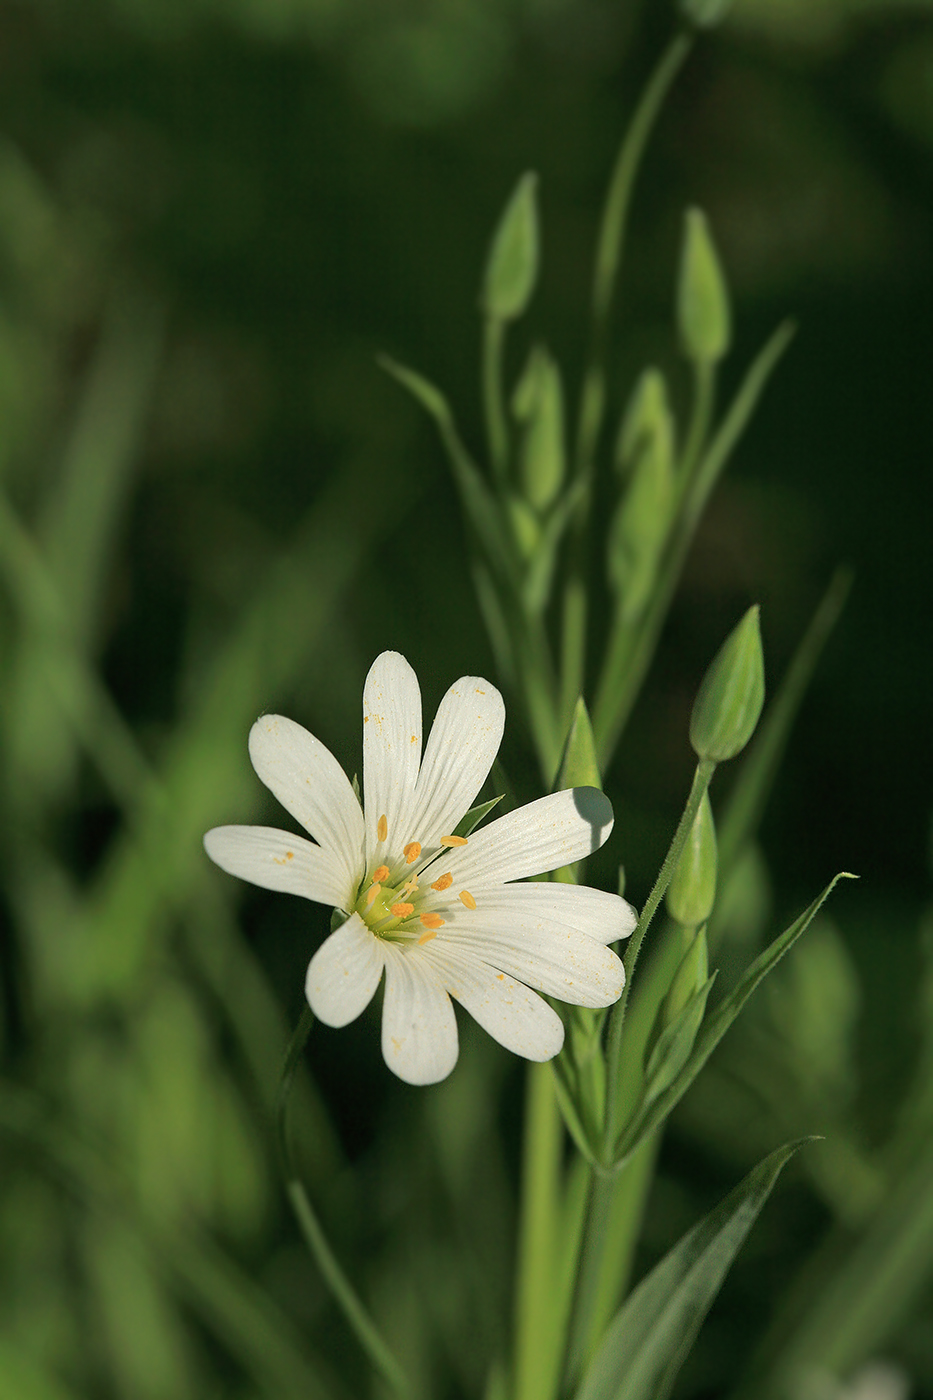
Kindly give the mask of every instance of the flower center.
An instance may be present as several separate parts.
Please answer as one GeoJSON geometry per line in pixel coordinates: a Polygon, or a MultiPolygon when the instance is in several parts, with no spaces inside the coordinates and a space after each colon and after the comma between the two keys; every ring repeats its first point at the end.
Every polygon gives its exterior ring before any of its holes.
{"type": "MultiPolygon", "coordinates": [[[[453,875],[448,872],[441,874],[425,889],[419,888],[419,876],[444,850],[467,845],[467,838],[452,835],[439,838],[440,849],[421,861],[422,844],[412,838],[402,849],[401,857],[394,860],[394,875],[388,864],[382,864],[374,869],[370,880],[365,882],[356,904],[356,910],[375,936],[397,942],[416,942],[423,944],[433,939],[447,920],[442,916],[449,913],[445,901],[437,898],[453,885],[453,875]],[[416,867],[405,879],[401,878],[412,866],[416,867]]],[[[377,824],[377,838],[382,845],[389,839],[387,817],[382,814],[377,824]]],[[[476,902],[467,890],[459,892],[458,898],[466,909],[475,910],[476,902]]]]}

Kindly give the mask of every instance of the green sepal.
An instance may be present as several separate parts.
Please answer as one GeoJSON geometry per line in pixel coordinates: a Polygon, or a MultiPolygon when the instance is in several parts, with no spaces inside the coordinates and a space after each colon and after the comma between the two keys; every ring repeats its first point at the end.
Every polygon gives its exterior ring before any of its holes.
{"type": "Polygon", "coordinates": [[[702,1221],[687,1233],[634,1289],[612,1321],[573,1400],[666,1400],[732,1263],[764,1205],[784,1165],[804,1143],[815,1140],[806,1138],[789,1143],[769,1155],[702,1221]]]}
{"type": "Polygon", "coordinates": [[[452,834],[464,838],[468,837],[476,827],[501,801],[504,793],[470,809],[456,826],[452,834]]]}
{"type": "Polygon", "coordinates": [[[693,708],[690,724],[690,742],[699,758],[717,763],[731,759],[744,748],[755,729],[763,706],[765,690],[763,654],[760,629],[759,606],[753,605],[725,641],[705,674],[693,708]]]}
{"type": "Polygon", "coordinates": [[[716,833],[708,793],[704,794],[666,893],[666,905],[669,915],[680,925],[691,928],[705,923],[709,918],[715,902],[717,879],[717,850],[716,833]]]}
{"type": "Polygon", "coordinates": [[[481,297],[481,309],[488,318],[502,322],[514,320],[525,310],[537,280],[539,260],[539,231],[536,196],[537,174],[528,171],[520,179],[504,210],[494,234],[486,266],[481,297]]]}
{"type": "Polygon", "coordinates": [[[699,364],[714,364],[727,353],[731,336],[731,314],[726,282],[705,216],[701,210],[694,208],[686,212],[677,297],[677,320],[682,346],[689,359],[699,364]]]}
{"type": "Polygon", "coordinates": [[[704,1021],[689,1059],[668,1089],[651,1103],[639,1110],[621,1135],[614,1154],[614,1169],[620,1169],[641,1141],[664,1121],[686,1092],[750,997],[763,980],[805,931],[837,883],[844,878],[855,878],[846,871],[835,876],[821,893],[808,907],[748,968],[733,991],[704,1021]]]}

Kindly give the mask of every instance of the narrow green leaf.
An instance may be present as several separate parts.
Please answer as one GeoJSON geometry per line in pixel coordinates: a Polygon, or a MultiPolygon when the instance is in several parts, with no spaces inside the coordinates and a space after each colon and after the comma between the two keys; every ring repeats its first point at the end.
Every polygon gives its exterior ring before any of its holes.
{"type": "Polygon", "coordinates": [[[537,208],[537,174],[527,171],[519,180],[503,212],[493,238],[485,271],[481,302],[482,310],[486,316],[499,321],[511,321],[524,313],[538,276],[540,235],[537,208]]]}
{"type": "Polygon", "coordinates": [[[732,1263],[764,1205],[784,1165],[808,1138],[782,1146],[758,1165],[720,1205],[678,1242],[631,1294],[611,1324],[574,1400],[666,1400],[732,1263]]]}
{"type": "Polygon", "coordinates": [[[470,809],[460,821],[452,834],[462,837],[468,837],[476,827],[501,801],[504,793],[493,798],[470,809]]]}
{"type": "Polygon", "coordinates": [[[556,784],[556,790],[580,786],[603,787],[597,759],[591,723],[585,702],[581,695],[576,702],[556,784]]]}
{"type": "Polygon", "coordinates": [[[823,891],[811,904],[749,967],[733,991],[703,1023],[690,1059],[667,1090],[637,1114],[620,1139],[615,1155],[615,1167],[619,1168],[643,1138],[663,1122],[683,1096],[756,988],[805,931],[837,883],[844,878],[857,878],[846,872],[842,872],[834,877],[823,891]]]}
{"type": "Polygon", "coordinates": [[[478,542],[495,569],[518,585],[516,561],[498,504],[462,441],[446,398],[432,383],[416,372],[387,356],[378,356],[378,363],[410,392],[435,422],[447,454],[462,501],[478,542]]]}

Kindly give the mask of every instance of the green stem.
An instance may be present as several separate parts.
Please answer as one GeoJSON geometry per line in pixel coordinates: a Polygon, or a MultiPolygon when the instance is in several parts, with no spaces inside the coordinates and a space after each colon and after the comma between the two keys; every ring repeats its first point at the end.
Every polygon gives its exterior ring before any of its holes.
{"type": "Polygon", "coordinates": [[[482,370],[483,386],[483,397],[490,459],[494,478],[504,497],[508,486],[508,436],[502,392],[502,365],[505,330],[505,322],[491,315],[485,320],[482,370]]]}
{"type": "Polygon", "coordinates": [[[623,1027],[633,974],[644,938],[669,884],[703,798],[709,787],[716,765],[710,760],[701,760],[696,768],[688,800],[657,879],[629,942],[624,959],[626,981],[622,996],[613,1009],[610,1018],[607,1052],[607,1096],[604,1141],[604,1163],[608,1168],[612,1163],[619,1127],[619,1086],[623,1027]]]}
{"type": "Polygon", "coordinates": [[[531,1064],[528,1068],[521,1188],[521,1216],[519,1226],[513,1400],[551,1400],[557,1394],[562,1344],[554,1323],[559,1310],[554,1285],[560,1241],[561,1161],[563,1146],[563,1125],[548,1064],[531,1064]]]}
{"type": "Polygon", "coordinates": [[[411,1393],[409,1385],[398,1363],[379,1333],[358,1295],[344,1272],[328,1242],[293,1163],[288,1127],[287,1106],[295,1073],[314,1022],[313,1013],[305,1006],[286,1053],[280,1081],[276,1118],[276,1134],[285,1189],[300,1229],[324,1279],[363,1349],[374,1366],[395,1394],[407,1400],[411,1393]]]}

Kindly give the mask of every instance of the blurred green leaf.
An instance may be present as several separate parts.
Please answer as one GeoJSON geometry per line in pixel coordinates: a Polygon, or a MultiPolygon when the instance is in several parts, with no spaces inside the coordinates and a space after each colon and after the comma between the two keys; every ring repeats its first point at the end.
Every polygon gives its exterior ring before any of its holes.
{"type": "Polygon", "coordinates": [[[675,1246],[632,1293],[611,1324],[580,1388],[575,1392],[575,1400],[667,1400],[679,1372],[734,1259],[766,1201],[784,1165],[809,1138],[780,1147],[756,1167],[726,1199],[675,1246]]]}

